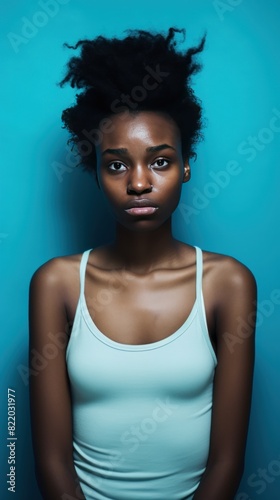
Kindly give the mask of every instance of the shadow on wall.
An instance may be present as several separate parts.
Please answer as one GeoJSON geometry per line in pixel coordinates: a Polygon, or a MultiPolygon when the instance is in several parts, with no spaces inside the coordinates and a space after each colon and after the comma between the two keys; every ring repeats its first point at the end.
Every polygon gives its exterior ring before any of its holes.
{"type": "Polygon", "coordinates": [[[54,227],[50,234],[58,234],[62,248],[66,247],[71,249],[71,253],[81,252],[88,248],[107,243],[113,239],[115,231],[115,223],[112,217],[101,192],[95,180],[94,174],[84,171],[82,167],[74,166],[70,166],[65,159],[65,151],[63,152],[60,147],[58,153],[52,157],[57,159],[51,163],[52,172],[49,176],[48,196],[51,201],[50,205],[53,212],[51,219],[54,227]]]}

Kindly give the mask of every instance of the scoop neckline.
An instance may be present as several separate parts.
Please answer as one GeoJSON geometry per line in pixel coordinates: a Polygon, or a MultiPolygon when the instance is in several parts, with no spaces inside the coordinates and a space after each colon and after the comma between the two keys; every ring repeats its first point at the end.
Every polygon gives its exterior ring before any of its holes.
{"type": "Polygon", "coordinates": [[[177,339],[180,336],[187,330],[193,321],[196,315],[197,311],[198,298],[196,293],[195,300],[193,304],[192,308],[188,316],[181,326],[177,330],[166,337],[160,340],[151,343],[143,344],[133,344],[121,343],[114,340],[110,338],[101,331],[97,326],[93,320],[89,312],[86,301],[84,293],[80,296],[81,307],[81,311],[84,318],[90,330],[96,338],[97,338],[102,342],[116,349],[123,350],[137,351],[154,349],[162,347],[177,339]]]}

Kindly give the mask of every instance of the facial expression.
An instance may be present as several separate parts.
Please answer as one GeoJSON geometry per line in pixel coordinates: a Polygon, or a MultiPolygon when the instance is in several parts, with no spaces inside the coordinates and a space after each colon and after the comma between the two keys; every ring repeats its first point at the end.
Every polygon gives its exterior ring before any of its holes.
{"type": "Polygon", "coordinates": [[[167,116],[156,112],[142,112],[135,114],[110,116],[112,123],[111,131],[103,135],[102,142],[97,148],[97,174],[100,187],[108,202],[118,223],[130,230],[152,230],[163,224],[173,213],[179,202],[181,193],[182,183],[188,181],[190,176],[190,169],[188,163],[183,161],[180,132],[175,122],[167,116]]]}

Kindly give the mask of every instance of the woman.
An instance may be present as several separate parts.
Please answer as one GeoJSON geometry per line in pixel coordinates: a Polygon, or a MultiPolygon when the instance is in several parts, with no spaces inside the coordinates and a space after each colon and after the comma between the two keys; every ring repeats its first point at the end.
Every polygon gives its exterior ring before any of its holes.
{"type": "Polygon", "coordinates": [[[32,279],[30,290],[30,364],[32,369],[34,355],[56,347],[46,366],[30,379],[32,424],[37,476],[43,498],[52,500],[74,498],[124,500],[164,499],[223,500],[234,499],[242,474],[250,408],[254,357],[254,328],[249,324],[256,298],[255,280],[247,268],[233,258],[200,250],[175,239],[172,234],[171,217],[179,202],[182,185],[190,179],[189,159],[194,155],[194,146],[201,136],[201,107],[190,86],[190,78],[200,67],[195,61],[196,54],[202,51],[205,39],[195,48],[179,52],[176,48],[176,29],[171,28],[166,35],[135,31],[122,40],[99,37],[93,40],[81,40],[74,48],[82,47],[80,56],[71,58],[62,85],[68,82],[82,90],[75,105],[64,111],[63,121],[71,133],[86,168],[94,173],[98,184],[116,219],[116,238],[111,244],[86,251],[82,254],[52,259],[37,270],[32,279]]]}

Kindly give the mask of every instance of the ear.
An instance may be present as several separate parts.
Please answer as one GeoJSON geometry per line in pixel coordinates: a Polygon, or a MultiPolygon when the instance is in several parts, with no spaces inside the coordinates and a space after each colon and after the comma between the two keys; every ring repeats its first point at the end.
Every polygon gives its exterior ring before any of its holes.
{"type": "Polygon", "coordinates": [[[182,182],[184,183],[189,181],[191,176],[191,172],[190,167],[188,160],[186,160],[184,164],[184,171],[183,180],[182,182]]]}

